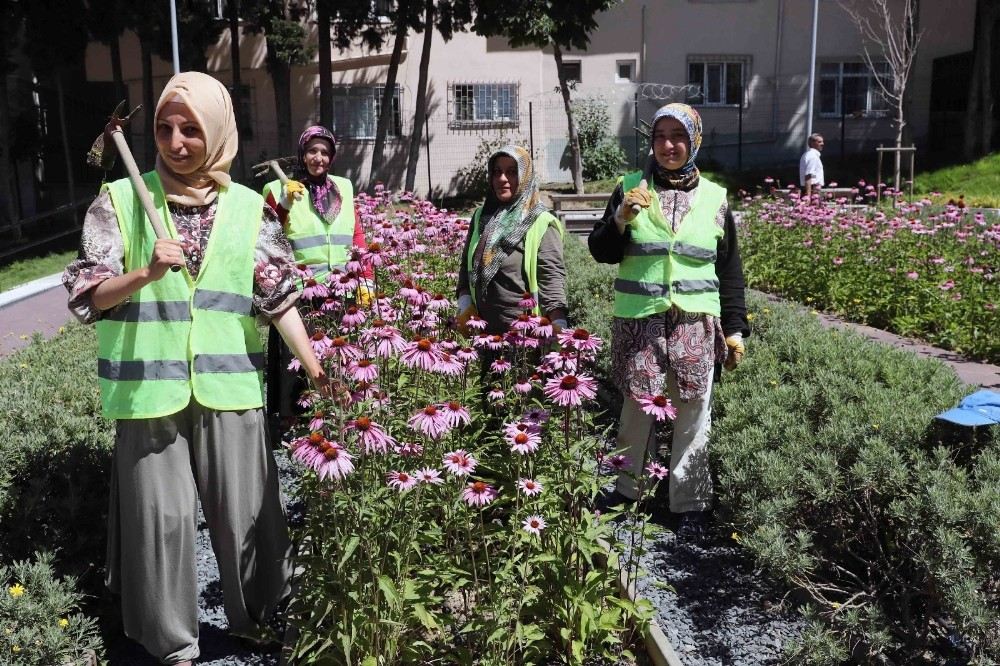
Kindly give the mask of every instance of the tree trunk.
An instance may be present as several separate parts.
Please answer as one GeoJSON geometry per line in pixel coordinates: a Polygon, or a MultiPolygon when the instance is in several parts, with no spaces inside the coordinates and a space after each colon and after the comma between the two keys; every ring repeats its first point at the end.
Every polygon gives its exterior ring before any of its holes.
{"type": "Polygon", "coordinates": [[[235,117],[239,139],[235,164],[237,175],[237,180],[246,180],[245,158],[243,154],[242,145],[245,127],[245,119],[243,114],[240,47],[239,20],[240,5],[239,0],[229,0],[227,7],[231,46],[230,50],[232,74],[232,92],[235,111],[235,117]]]}
{"type": "MultiPolygon", "coordinates": [[[[9,102],[9,91],[7,83],[7,75],[4,70],[0,75],[0,201],[3,205],[0,209],[0,216],[5,226],[9,225],[12,240],[17,241],[21,240],[21,230],[18,213],[15,203],[15,190],[11,181],[11,157],[10,153],[11,137],[10,129],[11,125],[9,102]]],[[[7,59],[5,45],[0,45],[0,63],[6,63],[7,59]]]]}
{"type": "Polygon", "coordinates": [[[385,144],[389,126],[393,119],[393,102],[402,49],[407,37],[407,29],[402,21],[396,27],[396,33],[386,81],[382,96],[378,122],[368,182],[369,188],[378,180],[385,180],[381,176],[380,172],[384,157],[385,144]]]}
{"type": "MultiPolygon", "coordinates": [[[[56,68],[54,73],[57,95],[60,135],[63,148],[68,190],[68,202],[71,204],[75,203],[75,182],[73,170],[73,162],[66,120],[65,99],[63,80],[63,73],[60,68],[56,68]]],[[[75,225],[79,224],[75,208],[73,208],[71,214],[75,225]]]]}
{"type": "Polygon", "coordinates": [[[992,66],[994,46],[994,28],[1000,15],[1000,8],[995,0],[978,0],[976,6],[974,49],[974,56],[966,114],[963,152],[966,159],[971,160],[986,154],[991,148],[993,129],[993,113],[992,66]]]}
{"type": "Polygon", "coordinates": [[[329,0],[318,0],[316,5],[317,15],[318,43],[318,59],[320,98],[320,125],[332,130],[333,124],[332,95],[331,52],[331,41],[330,36],[331,22],[329,0]]]}
{"type": "Polygon", "coordinates": [[[896,132],[895,147],[897,149],[894,154],[894,189],[899,193],[901,186],[901,153],[899,149],[903,146],[903,134],[905,126],[904,115],[904,101],[901,95],[897,103],[896,132]]]}
{"type": "Polygon", "coordinates": [[[569,86],[564,73],[561,49],[558,44],[553,43],[553,53],[557,68],[558,78],[568,125],[569,145],[571,153],[571,166],[574,188],[576,194],[583,194],[582,156],[580,150],[579,138],[571,106],[569,86]]]}
{"type": "Polygon", "coordinates": [[[433,0],[426,0],[424,34],[419,71],[415,116],[411,133],[405,184],[405,191],[413,191],[426,113],[426,103],[428,79],[429,60],[434,29],[434,7],[433,0]]]}
{"type": "Polygon", "coordinates": [[[279,154],[283,156],[293,153],[291,122],[291,108],[290,97],[291,93],[290,80],[290,66],[277,57],[273,44],[268,39],[267,48],[268,69],[271,75],[274,92],[279,154]]]}
{"type": "Polygon", "coordinates": [[[142,67],[142,79],[144,142],[144,170],[147,171],[153,168],[156,152],[154,130],[154,119],[155,109],[153,89],[152,64],[152,54],[149,39],[140,39],[142,67]]]}

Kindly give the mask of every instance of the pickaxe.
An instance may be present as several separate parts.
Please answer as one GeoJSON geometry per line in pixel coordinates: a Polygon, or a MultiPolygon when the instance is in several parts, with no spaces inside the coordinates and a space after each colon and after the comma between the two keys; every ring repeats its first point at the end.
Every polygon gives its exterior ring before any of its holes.
{"type": "MultiPolygon", "coordinates": [[[[297,158],[293,157],[283,157],[269,160],[263,162],[252,166],[253,174],[255,178],[263,177],[268,171],[272,172],[283,186],[287,184],[289,180],[280,163],[283,162],[287,164],[292,162],[297,158]]],[[[297,202],[302,198],[302,192],[294,192],[293,196],[297,202]]]]}
{"type": "MultiPolygon", "coordinates": [[[[133,188],[139,197],[145,212],[158,239],[170,238],[155,207],[132,154],[124,137],[123,130],[127,126],[133,114],[142,107],[138,106],[125,116],[120,115],[126,107],[126,101],[124,100],[116,107],[102,133],[95,140],[87,156],[87,164],[109,171],[114,165],[117,154],[121,156],[133,188]]],[[[170,268],[175,272],[180,270],[181,265],[175,265],[170,268]]]]}

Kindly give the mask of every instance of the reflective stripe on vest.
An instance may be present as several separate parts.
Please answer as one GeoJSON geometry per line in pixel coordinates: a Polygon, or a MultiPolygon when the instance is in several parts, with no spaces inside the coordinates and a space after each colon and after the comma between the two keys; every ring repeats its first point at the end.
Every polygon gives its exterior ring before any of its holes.
{"type": "MultiPolygon", "coordinates": [[[[650,207],[641,211],[633,220],[630,241],[626,247],[615,284],[614,316],[628,318],[639,318],[665,311],[675,306],[686,312],[720,315],[719,284],[715,271],[718,241],[724,233],[716,222],[718,212],[725,201],[726,191],[702,176],[690,208],[675,233],[663,215],[658,194],[654,197],[650,207]]],[[[624,192],[638,184],[642,174],[638,172],[619,179],[624,192]]]]}
{"type": "MultiPolygon", "coordinates": [[[[355,230],[355,208],[353,186],[349,180],[336,176],[328,176],[334,183],[341,197],[341,208],[333,222],[329,223],[316,209],[310,198],[309,189],[305,191],[303,199],[293,204],[287,218],[286,233],[292,247],[296,262],[310,267],[316,280],[323,280],[333,268],[343,268],[349,258],[355,230]]],[[[275,179],[264,187],[264,196],[270,193],[276,202],[281,198],[281,183],[275,179]]]]}
{"type": "MultiPolygon", "coordinates": [[[[115,419],[150,418],[172,414],[184,408],[193,396],[201,405],[218,410],[246,410],[263,405],[263,349],[251,314],[254,258],[263,204],[259,194],[235,183],[219,191],[216,216],[197,280],[192,280],[186,269],[168,273],[133,294],[129,303],[115,309],[98,323],[98,371],[104,415],[115,419]]],[[[125,269],[132,272],[148,264],[156,238],[128,180],[124,179],[104,185],[114,205],[125,248],[125,269]]],[[[152,171],[142,176],[171,237],[177,237],[157,174],[152,171]]]]}
{"type": "MultiPolygon", "coordinates": [[[[527,280],[527,289],[535,302],[534,315],[540,314],[539,288],[537,270],[537,259],[542,239],[550,226],[554,227],[559,231],[561,239],[564,233],[563,225],[555,216],[548,212],[542,212],[525,234],[524,243],[522,270],[527,280]]],[[[478,207],[470,220],[471,230],[471,236],[465,259],[468,274],[472,274],[475,251],[480,238],[480,231],[479,222],[483,207],[478,207]]],[[[475,305],[478,297],[470,287],[472,300],[475,305]]]]}

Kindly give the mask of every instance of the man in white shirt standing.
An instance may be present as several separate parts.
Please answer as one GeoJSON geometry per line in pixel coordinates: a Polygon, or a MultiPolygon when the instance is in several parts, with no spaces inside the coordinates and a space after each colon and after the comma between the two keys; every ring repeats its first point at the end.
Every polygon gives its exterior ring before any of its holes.
{"type": "Polygon", "coordinates": [[[820,134],[814,133],[808,137],[808,148],[800,158],[799,167],[799,181],[804,191],[804,195],[808,197],[817,192],[825,185],[823,165],[821,159],[821,152],[824,146],[824,139],[820,134]]]}

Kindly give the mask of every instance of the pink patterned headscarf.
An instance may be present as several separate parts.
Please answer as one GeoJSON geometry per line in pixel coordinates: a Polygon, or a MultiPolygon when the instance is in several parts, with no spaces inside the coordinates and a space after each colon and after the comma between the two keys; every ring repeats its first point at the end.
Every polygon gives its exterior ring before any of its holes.
{"type": "Polygon", "coordinates": [[[327,177],[316,183],[308,174],[308,169],[305,164],[305,156],[306,148],[310,141],[319,138],[329,142],[331,150],[331,169],[336,150],[336,140],[333,134],[326,128],[319,125],[313,125],[304,130],[299,139],[298,146],[298,158],[300,167],[306,175],[304,181],[309,191],[311,201],[316,210],[328,223],[333,223],[340,211],[342,203],[342,198],[328,171],[327,177]]]}

